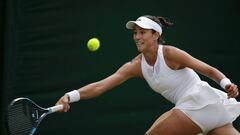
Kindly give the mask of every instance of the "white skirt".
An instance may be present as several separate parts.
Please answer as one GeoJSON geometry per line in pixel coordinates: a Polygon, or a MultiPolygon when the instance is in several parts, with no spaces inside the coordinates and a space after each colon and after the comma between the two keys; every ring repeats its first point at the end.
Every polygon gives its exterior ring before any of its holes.
{"type": "Polygon", "coordinates": [[[223,126],[229,123],[232,123],[240,114],[240,102],[237,102],[237,100],[233,98],[228,99],[227,95],[228,94],[220,90],[214,88],[210,86],[207,82],[201,81],[201,82],[197,84],[186,92],[186,93],[176,104],[175,109],[179,109],[183,112],[194,122],[201,128],[204,134],[205,134],[215,128],[223,126]]]}

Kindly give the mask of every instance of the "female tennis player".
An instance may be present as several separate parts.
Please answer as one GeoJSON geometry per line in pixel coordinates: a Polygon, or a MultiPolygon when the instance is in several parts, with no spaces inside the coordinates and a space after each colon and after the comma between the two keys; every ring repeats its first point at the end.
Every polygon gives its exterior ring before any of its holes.
{"type": "Polygon", "coordinates": [[[193,57],[186,52],[170,45],[163,45],[161,36],[163,26],[167,27],[173,25],[165,19],[166,18],[147,15],[139,17],[136,21],[131,21],[127,22],[126,27],[133,30],[133,38],[136,44],[137,50],[141,53],[131,61],[126,63],[118,69],[115,73],[104,79],[87,85],[79,89],[68,92],[58,100],[57,104],[64,104],[63,112],[67,112],[70,108],[69,103],[81,100],[93,98],[100,95],[109,90],[119,85],[132,77],[144,78],[152,89],[162,95],[171,102],[175,104],[175,107],[158,118],[145,134],[148,135],[194,135],[201,133],[211,135],[238,135],[239,133],[231,123],[240,115],[240,104],[235,98],[239,95],[237,86],[233,83],[221,72],[217,69],[193,57]],[[220,85],[226,92],[217,89],[212,87],[206,82],[200,79],[197,73],[199,73],[208,77],[220,85]]]}

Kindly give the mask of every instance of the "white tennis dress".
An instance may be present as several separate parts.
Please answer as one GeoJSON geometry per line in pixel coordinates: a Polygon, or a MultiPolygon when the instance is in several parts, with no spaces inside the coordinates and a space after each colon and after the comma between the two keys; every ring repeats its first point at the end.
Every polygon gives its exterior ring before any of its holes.
{"type": "Polygon", "coordinates": [[[228,99],[226,93],[220,90],[216,89],[212,87],[206,82],[200,79],[196,72],[189,68],[186,68],[178,70],[173,70],[166,65],[163,55],[163,46],[159,44],[157,59],[154,66],[150,66],[146,61],[146,60],[142,54],[141,66],[143,75],[145,79],[153,90],[162,95],[171,102],[175,104],[175,108],[179,109],[183,112],[194,122],[201,128],[204,134],[217,127],[219,127],[232,122],[239,116],[240,112],[240,104],[235,98],[228,99]]]}

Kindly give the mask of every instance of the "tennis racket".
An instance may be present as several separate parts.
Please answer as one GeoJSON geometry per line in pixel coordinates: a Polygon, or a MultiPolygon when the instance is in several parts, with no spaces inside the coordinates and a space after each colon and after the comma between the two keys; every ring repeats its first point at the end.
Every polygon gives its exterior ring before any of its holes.
{"type": "Polygon", "coordinates": [[[12,101],[9,105],[7,109],[6,118],[6,122],[9,135],[33,135],[41,121],[49,114],[56,112],[63,109],[63,105],[57,105],[52,107],[46,108],[41,107],[38,105],[33,101],[27,98],[23,97],[19,98],[17,98],[12,101]]]}

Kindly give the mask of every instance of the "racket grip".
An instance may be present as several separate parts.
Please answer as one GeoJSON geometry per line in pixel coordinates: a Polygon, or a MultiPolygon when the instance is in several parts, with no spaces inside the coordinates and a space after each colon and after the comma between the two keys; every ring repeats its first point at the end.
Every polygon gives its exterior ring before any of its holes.
{"type": "Polygon", "coordinates": [[[50,107],[49,110],[51,113],[56,112],[62,110],[64,106],[62,105],[55,105],[57,106],[50,107]]]}

